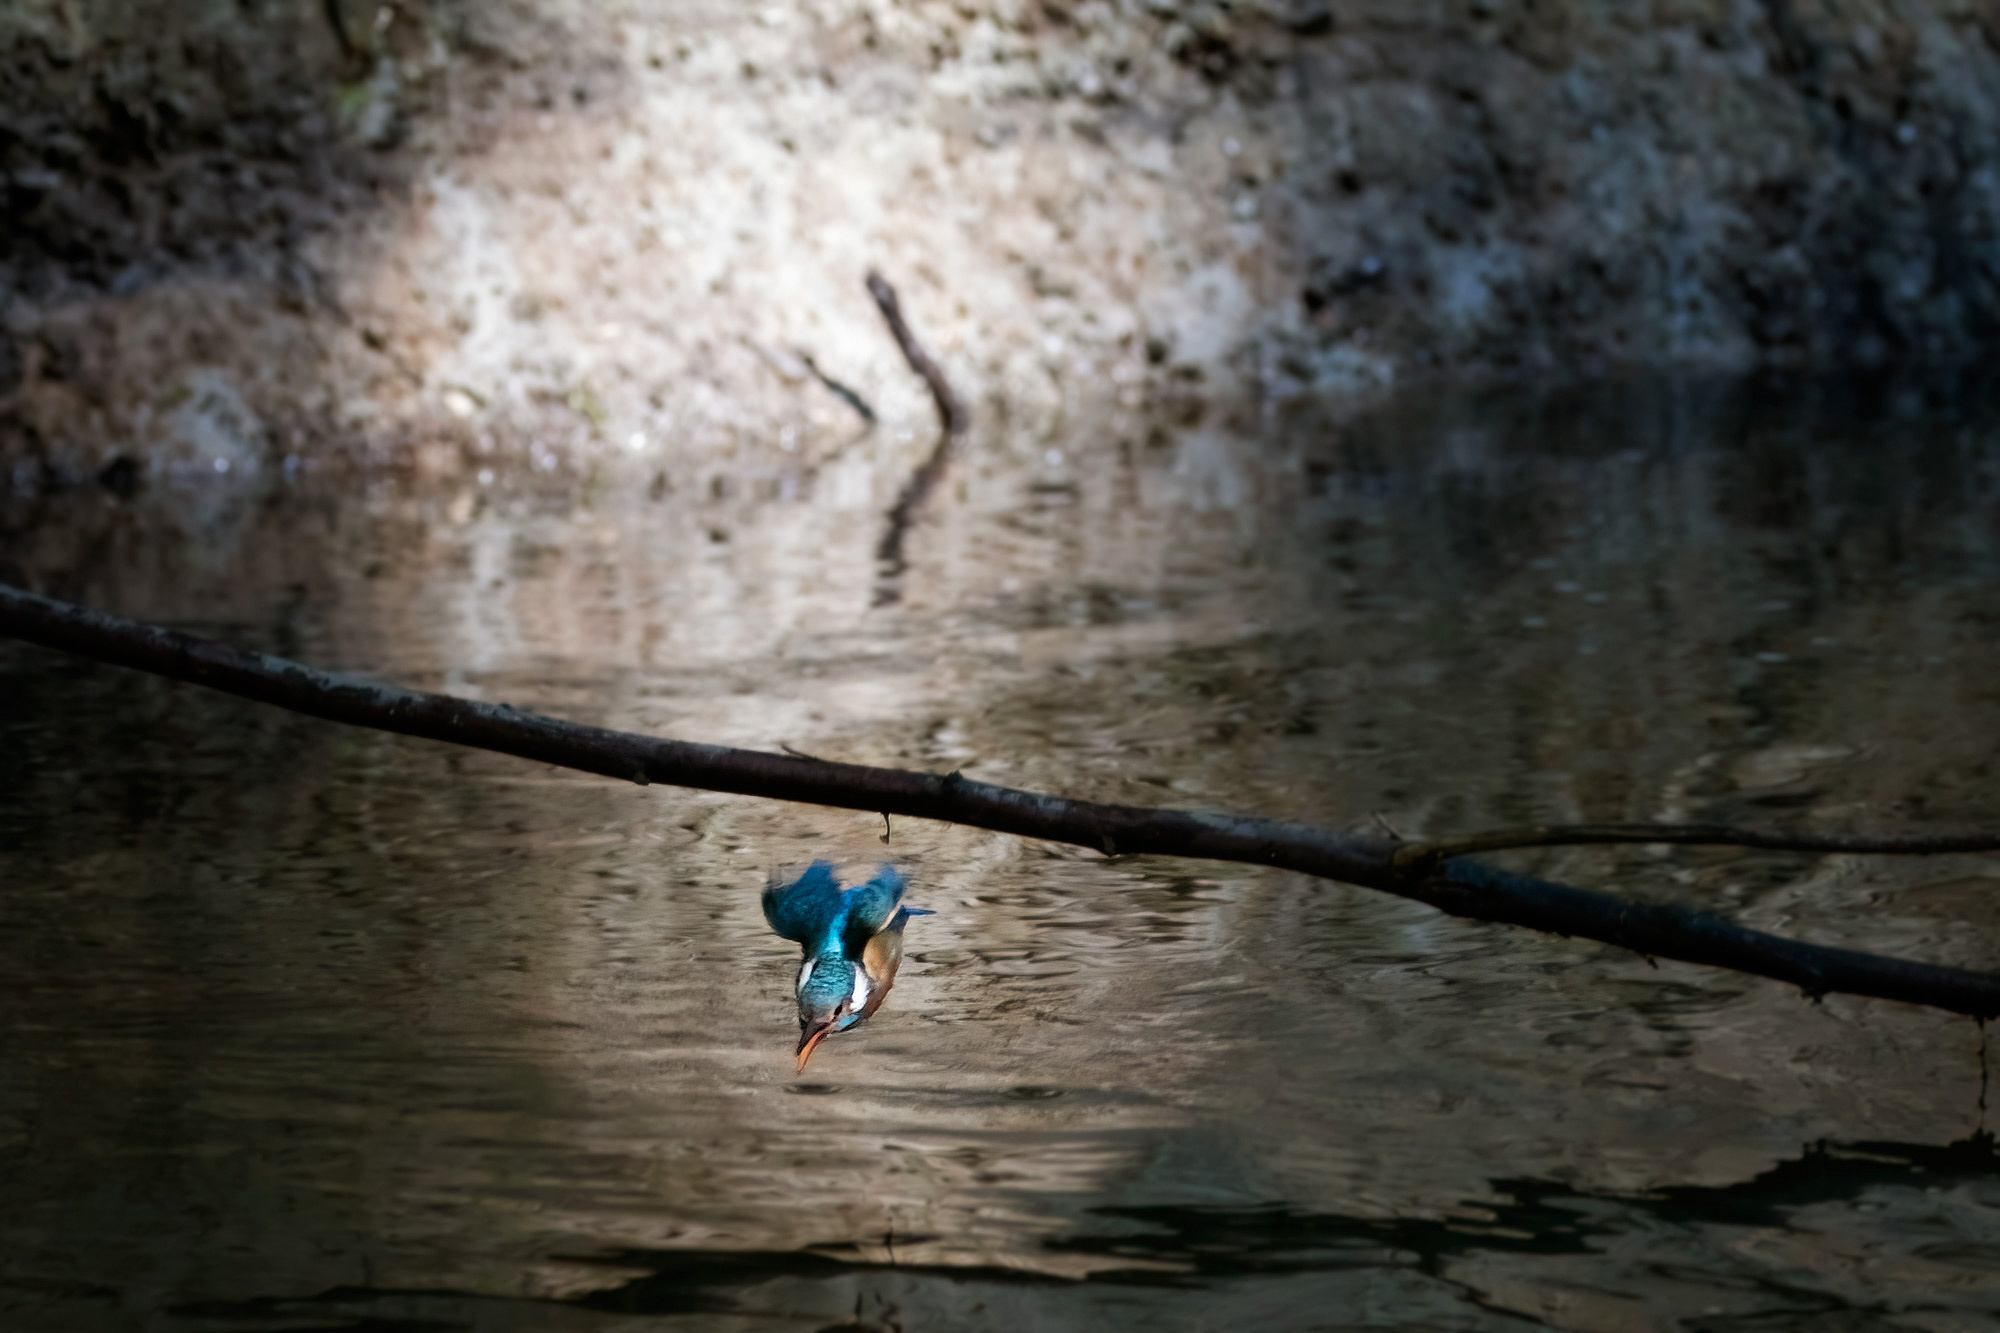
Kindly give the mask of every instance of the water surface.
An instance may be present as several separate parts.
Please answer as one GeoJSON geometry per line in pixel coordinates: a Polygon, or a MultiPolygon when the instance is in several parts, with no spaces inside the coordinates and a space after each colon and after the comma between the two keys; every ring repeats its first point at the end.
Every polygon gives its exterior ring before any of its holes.
{"type": "MultiPolygon", "coordinates": [[[[842,1328],[2000,1328],[2000,1170],[1982,1134],[1980,1035],[1971,1022],[1883,1002],[1805,999],[1776,984],[1448,918],[1402,900],[1247,867],[1115,857],[913,821],[880,818],[602,780],[328,724],[27,648],[0,644],[0,1316],[13,1327],[158,1330],[842,1328]],[[894,998],[792,1073],[794,949],[764,928],[756,899],[769,867],[817,857],[908,862],[924,906],[894,998]]],[[[1976,388],[1854,384],[1639,384],[1552,395],[1459,395],[1338,423],[1299,407],[1224,426],[1098,428],[1026,465],[972,451],[911,536],[897,602],[881,604],[873,553],[899,481],[856,449],[775,472],[612,463],[426,478],[270,470],[248,479],[158,475],[129,497],[91,486],[0,499],[7,574],[47,592],[343,669],[638,731],[943,771],[1082,796],[1441,834],[1530,820],[1699,819],[1867,828],[1990,826],[2000,805],[2000,417],[1976,388]]],[[[2000,967],[2000,859],[1801,858],[1731,850],[1620,848],[1517,854],[1509,863],[1575,882],[1717,907],[1761,928],[1967,966],[2000,967]]]]}

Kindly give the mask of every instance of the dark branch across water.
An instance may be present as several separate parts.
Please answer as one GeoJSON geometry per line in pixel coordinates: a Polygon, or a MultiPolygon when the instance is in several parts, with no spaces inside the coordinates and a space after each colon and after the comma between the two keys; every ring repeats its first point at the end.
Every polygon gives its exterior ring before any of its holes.
{"type": "MultiPolygon", "coordinates": [[[[1986,1019],[2000,1014],[2000,976],[1815,945],[1745,928],[1717,914],[1673,906],[1636,904],[1596,892],[1498,870],[1453,853],[1477,840],[1412,846],[1383,835],[1345,833],[1273,820],[1070,800],[967,779],[655,738],[568,722],[497,705],[337,676],[282,659],[116,617],[0,585],[0,634],[93,659],[204,686],[319,718],[481,749],[609,777],[942,821],[1123,854],[1154,854],[1269,865],[1397,894],[1462,917],[1596,940],[1640,953],[1774,978],[1816,995],[1837,992],[1907,1001],[1986,1019]]],[[[1676,837],[1676,826],[1599,826],[1620,836],[1564,839],[1561,830],[1506,831],[1478,845],[1492,848],[1578,841],[1693,841],[1781,848],[1928,852],[2000,850],[2000,838],[1832,839],[1686,825],[1692,837],[1676,837]]]]}

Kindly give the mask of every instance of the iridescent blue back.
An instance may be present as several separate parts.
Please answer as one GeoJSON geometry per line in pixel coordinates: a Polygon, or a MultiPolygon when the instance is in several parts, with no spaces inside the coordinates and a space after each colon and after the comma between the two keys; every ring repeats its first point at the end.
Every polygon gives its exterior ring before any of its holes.
{"type": "Polygon", "coordinates": [[[867,940],[891,922],[905,890],[906,878],[893,866],[884,864],[866,883],[848,889],[840,886],[831,862],[815,861],[792,883],[766,887],[761,901],[768,924],[782,937],[802,944],[809,956],[837,954],[850,960],[858,957],[867,940]]]}

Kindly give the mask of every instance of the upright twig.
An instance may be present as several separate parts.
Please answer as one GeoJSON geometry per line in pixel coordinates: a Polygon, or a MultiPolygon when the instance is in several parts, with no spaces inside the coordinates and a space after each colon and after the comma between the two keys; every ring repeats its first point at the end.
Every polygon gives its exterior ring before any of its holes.
{"type": "Polygon", "coordinates": [[[969,424],[966,412],[942,371],[916,340],[901,311],[898,297],[894,289],[879,273],[871,271],[866,278],[867,287],[909,365],[923,379],[933,398],[939,418],[943,436],[948,439],[963,434],[969,424]]]}
{"type": "MultiPolygon", "coordinates": [[[[1462,857],[1398,861],[1406,846],[1393,839],[1262,819],[1071,800],[966,779],[654,738],[562,721],[496,705],[330,675],[293,662],[96,612],[0,585],[0,634],[219,690],[320,718],[473,747],[642,784],[660,783],[942,821],[1099,849],[1107,855],[1144,853],[1270,865],[1398,894],[1458,916],[1601,941],[1645,955],[1709,965],[1781,980],[1812,995],[1839,992],[1901,1000],[1986,1019],[2000,1015],[2000,976],[1801,942],[1743,927],[1717,914],[1671,905],[1648,905],[1488,867],[1462,857]]],[[[2000,836],[1851,839],[1849,844],[1918,852],[2000,850],[2000,836]]],[[[1751,832],[1761,846],[1823,847],[1825,838],[1751,832]]],[[[1648,841],[1664,841],[1659,827],[1648,827],[1648,841]]]]}
{"type": "Polygon", "coordinates": [[[958,438],[967,428],[967,414],[942,371],[918,343],[902,313],[896,291],[876,272],[867,274],[866,284],[907,362],[929,387],[939,418],[939,436],[930,454],[911,476],[887,516],[884,533],[876,551],[880,572],[874,599],[876,605],[887,605],[900,599],[900,578],[906,567],[904,548],[908,533],[920,508],[939,484],[947,470],[958,438]]]}

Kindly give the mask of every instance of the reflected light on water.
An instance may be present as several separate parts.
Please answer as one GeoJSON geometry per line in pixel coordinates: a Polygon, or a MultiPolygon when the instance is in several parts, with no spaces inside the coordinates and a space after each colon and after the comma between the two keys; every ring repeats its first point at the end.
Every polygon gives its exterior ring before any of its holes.
{"type": "MultiPolygon", "coordinates": [[[[485,1328],[820,1327],[1306,1326],[1751,1328],[1794,1317],[1919,1306],[1942,1329],[2000,1310],[2000,1180],[1981,1134],[1979,1032],[1960,1019],[1836,997],[1816,1006],[1773,984],[1450,919],[1403,901],[1252,868],[1102,856],[945,826],[867,816],[603,781],[310,720],[0,644],[1,1153],[7,1185],[0,1314],[72,1328],[485,1328]],[[756,902],[768,866],[817,858],[909,863],[922,906],[890,1004],[792,1077],[794,947],[769,934],[756,902]]],[[[1572,394],[1444,399],[1349,423],[1280,411],[1253,428],[1078,439],[1047,476],[969,460],[913,535],[901,603],[872,605],[879,520],[897,481],[860,470],[679,477],[637,456],[591,477],[534,471],[448,480],[264,475],[6,501],[7,558],[30,587],[312,661],[635,731],[938,770],[1073,795],[1439,833],[1534,820],[1704,819],[1893,828],[1988,823],[1999,804],[2000,425],[1978,400],[1908,412],[1855,386],[1649,385],[1572,394]]],[[[1990,968],[2000,867],[1980,856],[1900,862],[1621,847],[1517,854],[1543,874],[1719,907],[1766,929],[1990,968]]]]}

